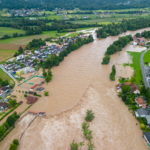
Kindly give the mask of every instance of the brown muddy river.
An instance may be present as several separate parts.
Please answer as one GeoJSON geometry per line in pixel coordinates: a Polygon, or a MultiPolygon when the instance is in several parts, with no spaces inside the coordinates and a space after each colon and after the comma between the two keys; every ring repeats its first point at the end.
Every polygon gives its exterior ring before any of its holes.
{"type": "MultiPolygon", "coordinates": [[[[86,45],[68,55],[60,65],[52,68],[53,78],[51,82],[47,85],[45,85],[46,91],[49,91],[50,95],[49,97],[43,97],[29,109],[35,111],[46,111],[47,116],[43,118],[37,117],[27,129],[20,142],[19,150],[69,150],[70,143],[74,140],[79,143],[79,142],[84,141],[86,145],[80,150],[87,150],[87,143],[82,134],[81,124],[84,122],[85,111],[88,109],[92,109],[95,114],[95,119],[90,124],[90,128],[93,132],[93,137],[92,141],[95,147],[94,150],[148,150],[148,149],[142,138],[142,132],[136,123],[138,123],[134,116],[128,111],[128,109],[122,101],[117,95],[114,87],[117,82],[113,82],[109,80],[109,74],[110,74],[112,65],[117,63],[116,67],[117,69],[117,76],[130,77],[133,73],[132,68],[128,67],[124,68],[122,63],[128,63],[128,57],[126,50],[130,49],[134,50],[133,46],[129,45],[124,48],[122,52],[113,55],[109,64],[110,65],[101,65],[101,61],[108,46],[118,39],[119,36],[124,36],[128,34],[134,35],[137,32],[142,32],[144,29],[131,32],[129,31],[121,35],[100,40],[95,38],[94,42],[86,45]]],[[[34,116],[26,115],[20,122],[16,124],[16,128],[12,130],[9,134],[0,144],[0,149],[5,150],[9,149],[10,144],[14,138],[20,138],[21,133],[22,133],[34,116]]],[[[142,48],[136,47],[136,50],[142,48]]],[[[150,30],[150,28],[148,28],[144,30],[150,30]]]]}

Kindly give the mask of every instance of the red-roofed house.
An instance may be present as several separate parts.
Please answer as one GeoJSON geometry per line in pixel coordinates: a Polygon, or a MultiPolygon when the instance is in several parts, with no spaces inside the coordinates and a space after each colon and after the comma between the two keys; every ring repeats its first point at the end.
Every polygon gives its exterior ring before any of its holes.
{"type": "Polygon", "coordinates": [[[39,86],[39,85],[40,84],[37,84],[33,85],[30,89],[30,91],[35,91],[33,90],[39,86]]]}
{"type": "Polygon", "coordinates": [[[145,102],[144,101],[141,97],[137,97],[136,96],[135,101],[139,106],[139,107],[146,108],[147,107],[145,102]]]}

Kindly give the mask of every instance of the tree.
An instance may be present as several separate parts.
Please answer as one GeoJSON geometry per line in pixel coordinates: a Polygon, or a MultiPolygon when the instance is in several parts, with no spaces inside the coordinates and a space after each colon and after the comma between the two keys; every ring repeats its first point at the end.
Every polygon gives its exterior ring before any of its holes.
{"type": "Polygon", "coordinates": [[[47,83],[51,81],[52,77],[48,75],[47,75],[45,79],[45,80],[47,83]]]}
{"type": "Polygon", "coordinates": [[[71,150],[78,150],[79,146],[78,144],[74,142],[74,139],[73,142],[70,144],[71,150]]]}
{"type": "Polygon", "coordinates": [[[88,150],[93,150],[94,148],[94,146],[92,142],[90,140],[88,143],[88,150]]]}
{"type": "Polygon", "coordinates": [[[10,107],[14,107],[16,104],[16,100],[10,99],[8,103],[8,104],[10,107]]]}
{"type": "Polygon", "coordinates": [[[46,73],[50,76],[52,76],[52,73],[50,69],[48,69],[48,73],[46,73]]]}
{"type": "Polygon", "coordinates": [[[38,62],[38,60],[36,59],[33,60],[34,65],[36,65],[38,62]]]}
{"type": "Polygon", "coordinates": [[[11,144],[9,150],[17,150],[17,145],[13,144],[11,144]]]}
{"type": "Polygon", "coordinates": [[[125,95],[123,95],[122,98],[123,101],[125,102],[127,98],[127,96],[125,95]]]}
{"type": "Polygon", "coordinates": [[[9,116],[6,121],[10,127],[14,125],[14,120],[12,116],[9,116]]]}
{"type": "Polygon", "coordinates": [[[128,85],[123,85],[122,90],[123,93],[126,93],[131,91],[130,86],[128,85]]]}
{"type": "Polygon", "coordinates": [[[91,111],[93,110],[88,110],[87,109],[86,114],[85,120],[91,122],[95,117],[93,112],[91,111]]]}
{"type": "Polygon", "coordinates": [[[23,53],[23,48],[20,46],[18,50],[18,53],[21,54],[23,53]]]}
{"type": "Polygon", "coordinates": [[[2,126],[5,128],[6,131],[9,127],[8,122],[4,122],[2,126]]]}
{"type": "Polygon", "coordinates": [[[19,143],[18,139],[14,139],[13,142],[13,144],[18,145],[19,145],[19,143]]]}
{"type": "Polygon", "coordinates": [[[49,92],[47,91],[45,91],[44,95],[47,96],[49,96],[49,92]]]}
{"type": "Polygon", "coordinates": [[[43,76],[46,77],[47,75],[47,73],[44,69],[43,71],[43,76]]]}
{"type": "Polygon", "coordinates": [[[5,130],[3,126],[0,126],[0,137],[2,137],[5,132],[5,130]]]}
{"type": "Polygon", "coordinates": [[[102,64],[108,64],[110,60],[110,55],[105,55],[105,57],[103,59],[102,64]]]}

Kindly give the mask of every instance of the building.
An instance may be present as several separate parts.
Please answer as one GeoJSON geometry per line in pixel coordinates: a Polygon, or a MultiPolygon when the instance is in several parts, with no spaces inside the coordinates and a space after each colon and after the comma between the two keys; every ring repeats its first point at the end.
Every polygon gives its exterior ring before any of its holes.
{"type": "Polygon", "coordinates": [[[1,97],[4,93],[8,92],[9,88],[10,87],[0,87],[0,95],[1,97]]]}
{"type": "Polygon", "coordinates": [[[146,117],[145,117],[147,121],[147,125],[148,123],[150,126],[150,115],[146,115],[146,117]]]}
{"type": "Polygon", "coordinates": [[[37,97],[29,96],[27,96],[27,104],[31,104],[35,103],[38,99],[37,97]]]}
{"type": "Polygon", "coordinates": [[[147,142],[147,143],[150,148],[150,132],[146,132],[145,134],[144,132],[144,137],[147,142]]]}
{"type": "Polygon", "coordinates": [[[43,92],[45,88],[41,87],[40,87],[36,89],[36,92],[43,92]]]}
{"type": "Polygon", "coordinates": [[[146,104],[144,100],[140,97],[136,97],[135,100],[135,102],[140,106],[138,107],[146,108],[146,104]]]}
{"type": "Polygon", "coordinates": [[[135,94],[140,94],[140,91],[137,84],[135,83],[131,85],[131,92],[135,94]]]}
{"type": "Polygon", "coordinates": [[[33,85],[30,89],[30,91],[35,91],[33,90],[39,86],[39,85],[40,84],[37,84],[33,85]]]}
{"type": "Polygon", "coordinates": [[[139,110],[138,108],[136,112],[135,113],[136,117],[146,117],[146,115],[148,115],[147,111],[145,109],[141,108],[139,110]]]}
{"type": "Polygon", "coordinates": [[[0,102],[0,111],[7,109],[8,104],[5,102],[0,102]]]}
{"type": "Polygon", "coordinates": [[[148,105],[146,109],[146,110],[149,116],[150,114],[150,105],[148,105]]]}

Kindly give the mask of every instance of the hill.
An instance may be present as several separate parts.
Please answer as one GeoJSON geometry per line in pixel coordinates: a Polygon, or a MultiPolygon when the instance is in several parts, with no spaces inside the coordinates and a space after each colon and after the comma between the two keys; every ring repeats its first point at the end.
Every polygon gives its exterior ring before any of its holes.
{"type": "Polygon", "coordinates": [[[104,0],[106,1],[102,0],[64,0],[27,0],[1,0],[0,3],[0,8],[18,9],[23,8],[27,9],[30,8],[36,8],[50,10],[54,10],[56,7],[63,8],[70,10],[75,8],[79,8],[83,10],[91,10],[106,9],[104,10],[111,9],[120,9],[137,8],[142,8],[150,6],[150,1],[144,0],[131,0],[133,1],[125,0],[104,0]]]}

